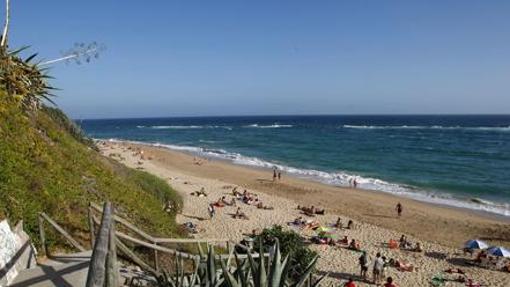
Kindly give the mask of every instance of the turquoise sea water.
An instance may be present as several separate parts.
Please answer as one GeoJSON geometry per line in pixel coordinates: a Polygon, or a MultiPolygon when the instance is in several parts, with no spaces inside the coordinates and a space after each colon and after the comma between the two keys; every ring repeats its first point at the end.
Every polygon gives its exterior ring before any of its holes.
{"type": "Polygon", "coordinates": [[[349,180],[356,177],[360,187],[412,197],[421,200],[487,211],[503,215],[510,216],[510,116],[270,116],[264,117],[217,117],[84,120],[78,122],[90,137],[104,139],[120,139],[148,143],[230,161],[237,164],[271,168],[276,165],[286,173],[334,185],[348,185],[349,180]]]}

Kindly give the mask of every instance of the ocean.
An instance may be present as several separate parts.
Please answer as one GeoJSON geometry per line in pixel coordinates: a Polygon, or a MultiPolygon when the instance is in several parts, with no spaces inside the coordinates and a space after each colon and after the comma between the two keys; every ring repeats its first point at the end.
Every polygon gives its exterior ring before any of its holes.
{"type": "Polygon", "coordinates": [[[226,160],[236,164],[264,168],[278,167],[286,174],[339,186],[348,186],[351,179],[356,178],[359,187],[413,198],[418,200],[489,212],[510,217],[510,116],[407,116],[267,116],[156,118],[88,120],[77,121],[89,137],[99,139],[126,140],[145,143],[213,158],[226,160]]]}

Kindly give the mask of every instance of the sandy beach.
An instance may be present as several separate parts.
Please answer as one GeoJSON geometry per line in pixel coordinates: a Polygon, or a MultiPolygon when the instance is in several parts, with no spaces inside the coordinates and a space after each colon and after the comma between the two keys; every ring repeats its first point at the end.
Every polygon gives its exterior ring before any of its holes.
{"type": "MultiPolygon", "coordinates": [[[[480,238],[492,244],[510,247],[510,220],[466,210],[435,205],[382,193],[363,190],[335,187],[283,175],[282,181],[273,182],[271,171],[254,169],[238,166],[225,162],[199,159],[200,163],[191,155],[162,148],[119,142],[102,142],[98,144],[104,155],[116,159],[130,167],[142,169],[164,179],[183,196],[184,203],[183,212],[176,217],[179,223],[192,222],[198,225],[200,232],[194,235],[198,238],[222,238],[241,241],[245,234],[276,224],[292,228],[307,238],[317,233],[312,230],[289,227],[287,223],[295,218],[304,215],[295,207],[302,205],[325,208],[327,214],[313,218],[325,226],[332,225],[340,216],[345,226],[348,220],[354,220],[355,229],[339,229],[335,231],[339,238],[346,236],[360,241],[362,249],[366,250],[372,260],[377,252],[381,252],[384,256],[412,264],[416,269],[412,272],[404,272],[388,267],[385,275],[393,277],[399,286],[430,286],[430,280],[435,274],[450,268],[460,268],[466,272],[468,277],[487,286],[510,286],[510,274],[466,265],[466,258],[459,249],[467,239],[480,238]],[[230,201],[232,188],[236,185],[241,192],[245,189],[257,195],[264,205],[271,206],[275,210],[265,210],[241,203],[237,204],[250,219],[246,220],[232,218],[237,208],[228,206],[218,209],[215,218],[209,219],[207,205],[225,195],[230,201]],[[425,252],[420,253],[388,248],[384,245],[391,239],[398,240],[403,233],[412,242],[420,242],[425,252]],[[404,208],[402,217],[398,219],[395,209],[396,202],[401,202],[404,208]],[[208,197],[197,197],[189,194],[203,188],[208,193],[208,197]],[[135,148],[143,149],[143,159],[133,153],[135,148]]],[[[359,274],[358,259],[360,253],[342,247],[312,244],[312,248],[320,253],[318,268],[320,273],[329,272],[329,280],[337,284],[359,274]]],[[[464,286],[466,284],[448,281],[445,286],[464,286]]],[[[358,286],[370,286],[369,284],[358,282],[358,286]]],[[[453,273],[446,278],[457,278],[453,273]]]]}

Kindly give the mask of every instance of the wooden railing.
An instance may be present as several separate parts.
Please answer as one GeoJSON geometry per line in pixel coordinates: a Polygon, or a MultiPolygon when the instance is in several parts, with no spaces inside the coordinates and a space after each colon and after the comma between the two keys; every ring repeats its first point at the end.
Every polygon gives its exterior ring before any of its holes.
{"type": "MultiPolygon", "coordinates": [[[[116,241],[120,251],[130,259],[144,269],[156,275],[160,274],[159,258],[158,254],[161,252],[197,262],[201,259],[200,255],[179,251],[161,245],[170,243],[191,244],[196,244],[201,251],[203,243],[207,246],[222,243],[227,247],[228,254],[222,254],[216,255],[216,260],[230,260],[236,247],[243,249],[247,252],[253,252],[245,246],[238,244],[227,239],[194,239],[172,238],[164,238],[154,237],[141,230],[128,221],[114,214],[113,217],[114,221],[120,224],[128,230],[140,237],[139,239],[119,231],[115,231],[116,241]],[[153,262],[152,266],[145,262],[137,256],[124,245],[120,239],[128,242],[133,245],[142,246],[153,250],[153,262]]],[[[92,230],[99,224],[99,220],[93,213],[103,213],[103,208],[96,204],[90,202],[88,211],[89,217],[89,222],[92,230]]],[[[243,260],[249,256],[245,254],[240,254],[236,257],[243,260]]],[[[251,257],[257,258],[261,255],[254,252],[251,257]]],[[[262,256],[268,257],[269,253],[264,253],[262,256]]],[[[91,237],[92,242],[95,239],[91,237]]]]}
{"type": "MultiPolygon", "coordinates": [[[[151,236],[124,219],[116,215],[110,202],[106,202],[102,208],[94,203],[89,203],[88,214],[88,219],[90,231],[90,242],[93,247],[87,278],[86,287],[110,287],[117,286],[119,275],[117,261],[117,248],[128,259],[155,276],[161,276],[158,254],[163,253],[169,254],[179,258],[192,260],[194,266],[200,263],[202,256],[181,251],[163,246],[163,244],[196,244],[200,253],[204,254],[202,247],[204,243],[209,249],[213,244],[224,243],[229,253],[216,255],[217,260],[228,260],[226,264],[230,264],[235,247],[243,249],[252,254],[252,250],[243,245],[240,245],[225,239],[192,239],[160,238],[151,236]],[[139,257],[120,240],[127,242],[131,245],[147,247],[153,251],[153,262],[152,266],[139,257]],[[117,223],[121,225],[128,231],[135,234],[139,239],[115,229],[117,223]],[[101,221],[96,215],[101,214],[101,221]]],[[[59,225],[44,213],[39,213],[39,231],[42,248],[44,253],[49,257],[49,253],[46,242],[45,222],[49,223],[60,234],[74,247],[82,252],[87,250],[75,240],[59,225]]],[[[268,253],[261,254],[253,253],[252,257],[256,258],[262,256],[269,257],[268,253]]],[[[239,254],[236,258],[243,259],[247,258],[248,254],[239,254]]]]}
{"type": "Polygon", "coordinates": [[[94,241],[94,248],[92,254],[87,277],[86,287],[101,287],[105,286],[110,287],[117,287],[118,276],[116,248],[115,223],[113,219],[114,213],[111,203],[107,202],[104,205],[102,217],[97,237],[94,241]]]}
{"type": "Polygon", "coordinates": [[[47,247],[46,236],[45,225],[45,221],[50,224],[53,228],[65,238],[70,244],[81,252],[86,251],[86,249],[69,235],[64,229],[43,212],[40,212],[38,218],[39,232],[40,240],[43,251],[46,256],[50,257],[49,251],[47,247]]]}

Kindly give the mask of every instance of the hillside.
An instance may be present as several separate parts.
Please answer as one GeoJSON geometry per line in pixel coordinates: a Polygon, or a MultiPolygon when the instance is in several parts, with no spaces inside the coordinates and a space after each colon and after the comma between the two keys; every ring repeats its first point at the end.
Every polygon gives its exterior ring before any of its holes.
{"type": "MultiPolygon", "coordinates": [[[[44,211],[80,241],[85,243],[88,230],[86,218],[87,205],[90,201],[99,203],[107,199],[112,201],[121,213],[146,231],[156,235],[174,236],[179,233],[175,220],[175,214],[169,214],[163,211],[163,205],[168,199],[180,206],[181,200],[175,191],[170,188],[166,182],[147,173],[128,168],[100,155],[89,140],[83,137],[80,130],[59,109],[44,107],[27,112],[1,89],[0,92],[0,220],[7,218],[12,224],[21,219],[24,219],[25,229],[38,244],[37,212],[44,211]]],[[[62,240],[50,233],[50,244],[53,248],[62,247],[62,240]]]]}

